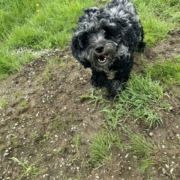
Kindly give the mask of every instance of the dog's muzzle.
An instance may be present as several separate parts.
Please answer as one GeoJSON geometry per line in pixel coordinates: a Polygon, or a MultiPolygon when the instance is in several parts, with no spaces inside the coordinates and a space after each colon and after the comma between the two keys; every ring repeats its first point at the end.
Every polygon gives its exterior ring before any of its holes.
{"type": "Polygon", "coordinates": [[[93,66],[99,69],[107,71],[108,68],[113,61],[116,54],[116,48],[113,44],[109,43],[105,44],[107,45],[99,44],[97,45],[92,49],[90,57],[90,60],[93,66]]]}
{"type": "Polygon", "coordinates": [[[104,46],[103,45],[99,45],[95,47],[95,50],[96,58],[100,64],[103,64],[107,62],[108,58],[110,58],[110,54],[106,53],[104,53],[104,46]]]}

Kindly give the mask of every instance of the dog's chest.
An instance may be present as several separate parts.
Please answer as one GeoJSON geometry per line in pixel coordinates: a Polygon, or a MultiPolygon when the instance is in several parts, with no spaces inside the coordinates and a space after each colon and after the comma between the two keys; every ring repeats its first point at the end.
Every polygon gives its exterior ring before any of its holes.
{"type": "Polygon", "coordinates": [[[117,71],[109,71],[107,74],[108,79],[112,80],[115,76],[116,72],[117,71]]]}

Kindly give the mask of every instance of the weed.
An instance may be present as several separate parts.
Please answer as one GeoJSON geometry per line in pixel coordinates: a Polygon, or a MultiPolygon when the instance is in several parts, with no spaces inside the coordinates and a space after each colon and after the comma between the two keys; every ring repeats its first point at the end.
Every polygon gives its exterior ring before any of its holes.
{"type": "Polygon", "coordinates": [[[58,148],[57,151],[59,153],[61,153],[62,152],[62,148],[58,148]]]}
{"type": "Polygon", "coordinates": [[[52,77],[52,73],[47,69],[43,72],[43,80],[42,78],[43,83],[46,83],[50,81],[52,77]]]}
{"type": "Polygon", "coordinates": [[[62,131],[66,130],[67,127],[73,122],[75,117],[74,118],[73,114],[69,113],[65,119],[61,118],[55,118],[52,123],[53,128],[57,130],[60,129],[64,130],[62,131]]]}
{"type": "Polygon", "coordinates": [[[134,111],[133,115],[136,117],[135,122],[140,119],[144,119],[145,123],[149,125],[150,128],[154,126],[161,126],[163,122],[162,123],[162,119],[159,114],[156,114],[158,113],[154,110],[149,108],[143,107],[145,108],[137,109],[135,110],[137,111],[134,111]]]}
{"type": "Polygon", "coordinates": [[[50,132],[46,132],[44,135],[45,140],[49,140],[50,136],[50,132]]]}
{"type": "Polygon", "coordinates": [[[25,95],[23,93],[17,92],[13,94],[14,98],[16,99],[20,99],[25,95]]]}
{"type": "Polygon", "coordinates": [[[20,102],[19,105],[20,108],[24,108],[28,106],[29,103],[28,100],[24,100],[20,102]]]}
{"type": "Polygon", "coordinates": [[[80,139],[79,135],[75,135],[77,136],[73,137],[72,141],[75,147],[76,152],[78,153],[79,151],[79,147],[81,139],[80,139]]]}
{"type": "Polygon", "coordinates": [[[26,157],[23,162],[18,159],[19,158],[13,157],[9,159],[13,160],[16,164],[17,162],[22,168],[23,172],[22,174],[19,178],[19,180],[23,179],[24,177],[32,175],[32,176],[36,176],[41,172],[38,172],[38,170],[35,166],[34,164],[28,165],[28,160],[27,162],[26,157]]]}
{"type": "Polygon", "coordinates": [[[57,129],[62,128],[64,131],[68,125],[69,124],[67,124],[62,120],[60,119],[58,120],[53,121],[53,125],[52,123],[53,128],[57,130],[57,129]]]}
{"type": "Polygon", "coordinates": [[[13,146],[13,147],[17,147],[18,145],[18,137],[14,134],[10,134],[9,137],[11,142],[13,146]]]}
{"type": "Polygon", "coordinates": [[[14,147],[17,147],[18,146],[18,142],[17,138],[13,138],[12,141],[14,147]]]}
{"type": "Polygon", "coordinates": [[[0,109],[3,109],[7,107],[8,103],[5,99],[0,99],[0,109]]]}
{"type": "Polygon", "coordinates": [[[55,130],[56,128],[56,130],[60,128],[61,127],[63,127],[63,130],[65,126],[66,128],[65,123],[62,122],[62,120],[56,120],[54,121],[53,121],[52,125],[55,130]]]}

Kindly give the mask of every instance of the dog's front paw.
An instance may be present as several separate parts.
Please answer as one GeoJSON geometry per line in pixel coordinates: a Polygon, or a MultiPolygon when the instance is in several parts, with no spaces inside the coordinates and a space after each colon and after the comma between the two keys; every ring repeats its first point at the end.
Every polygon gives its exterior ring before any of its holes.
{"type": "Polygon", "coordinates": [[[109,87],[110,85],[109,80],[106,78],[102,76],[98,77],[92,77],[91,80],[91,84],[95,87],[101,87],[99,88],[105,87],[109,87]]]}
{"type": "Polygon", "coordinates": [[[122,92],[125,88],[124,84],[117,80],[113,80],[111,83],[111,85],[109,91],[109,95],[107,96],[114,98],[117,94],[118,96],[118,93],[122,92]]]}

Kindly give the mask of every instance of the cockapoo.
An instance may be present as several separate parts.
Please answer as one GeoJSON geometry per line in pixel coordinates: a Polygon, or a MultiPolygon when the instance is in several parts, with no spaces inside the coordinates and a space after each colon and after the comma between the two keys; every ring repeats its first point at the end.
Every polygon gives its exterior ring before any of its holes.
{"type": "Polygon", "coordinates": [[[144,35],[143,28],[141,24],[135,8],[132,2],[130,2],[127,0],[112,0],[105,8],[101,8],[93,7],[88,9],[84,9],[84,14],[79,18],[78,27],[74,31],[71,48],[73,56],[86,68],[91,68],[92,72],[91,82],[93,86],[98,87],[104,87],[108,88],[109,96],[113,98],[120,92],[125,89],[125,84],[130,76],[130,72],[132,68],[133,64],[133,54],[135,50],[141,51],[145,48],[145,44],[143,41],[144,35]],[[109,75],[112,71],[115,75],[110,78],[109,75]]]}

